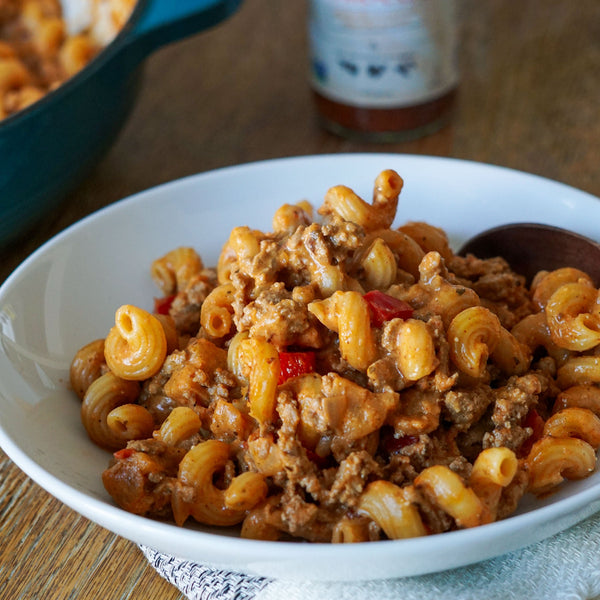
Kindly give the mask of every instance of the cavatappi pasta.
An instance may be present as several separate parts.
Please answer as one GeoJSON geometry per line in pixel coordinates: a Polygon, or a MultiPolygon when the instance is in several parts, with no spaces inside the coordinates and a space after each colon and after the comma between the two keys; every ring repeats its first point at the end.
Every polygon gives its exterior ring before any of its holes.
{"type": "Polygon", "coordinates": [[[524,493],[546,494],[565,480],[587,477],[595,470],[600,437],[600,304],[598,291],[586,273],[570,269],[538,273],[530,287],[500,259],[455,256],[442,229],[423,223],[409,223],[395,230],[393,223],[403,180],[389,169],[377,176],[372,204],[342,185],[328,190],[322,207],[316,212],[305,202],[276,211],[272,233],[237,226],[226,240],[216,269],[207,268],[192,248],[179,248],[155,260],[150,271],[161,291],[152,311],[130,305],[120,306],[105,339],[86,344],[77,354],[71,368],[72,387],[82,399],[82,421],[92,440],[115,454],[102,479],[117,505],[136,514],[222,526],[240,526],[243,537],[268,540],[289,539],[342,543],[413,537],[482,525],[511,515],[524,493]]]}
{"type": "Polygon", "coordinates": [[[88,0],[90,23],[82,32],[70,32],[59,0],[0,0],[0,120],[27,107],[57,87],[84,67],[124,26],[134,7],[136,0],[88,0]]]}

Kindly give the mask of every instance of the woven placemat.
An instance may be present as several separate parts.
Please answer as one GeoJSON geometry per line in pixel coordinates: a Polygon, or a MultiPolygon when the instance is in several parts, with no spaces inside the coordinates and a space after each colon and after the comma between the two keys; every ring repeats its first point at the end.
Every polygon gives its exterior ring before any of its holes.
{"type": "Polygon", "coordinates": [[[338,582],[285,581],[217,569],[160,553],[144,546],[139,546],[158,573],[174,585],[191,600],[326,600],[414,600],[435,599],[472,600],[600,600],[600,512],[564,532],[518,551],[462,568],[433,574],[399,579],[344,583],[338,582]]]}

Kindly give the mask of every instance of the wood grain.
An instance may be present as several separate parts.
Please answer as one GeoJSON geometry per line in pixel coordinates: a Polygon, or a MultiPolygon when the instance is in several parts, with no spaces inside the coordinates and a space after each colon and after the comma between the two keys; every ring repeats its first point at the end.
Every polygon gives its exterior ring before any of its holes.
{"type": "MultiPolygon", "coordinates": [[[[552,178],[600,196],[600,3],[596,0],[494,0],[461,2],[461,85],[453,124],[435,135],[407,143],[383,145],[357,143],[335,137],[318,128],[306,80],[306,3],[248,0],[233,18],[212,30],[161,49],[146,62],[144,86],[129,120],[115,144],[83,185],[65,200],[64,206],[24,239],[0,252],[0,282],[44,241],[80,218],[127,195],[182,176],[229,165],[284,156],[348,152],[395,152],[448,156],[506,166],[552,178]]],[[[59,503],[29,479],[2,453],[0,457],[0,597],[14,600],[48,598],[175,599],[183,596],[154,572],[135,545],[100,528],[59,503]]]]}

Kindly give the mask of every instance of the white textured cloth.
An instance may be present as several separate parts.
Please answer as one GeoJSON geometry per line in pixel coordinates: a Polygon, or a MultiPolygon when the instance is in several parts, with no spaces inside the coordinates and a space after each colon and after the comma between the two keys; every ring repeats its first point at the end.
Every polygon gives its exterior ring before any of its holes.
{"type": "Polygon", "coordinates": [[[553,537],[518,551],[462,568],[434,574],[391,580],[344,583],[312,582],[295,582],[276,580],[213,569],[173,557],[166,556],[146,547],[140,547],[158,573],[177,587],[191,600],[335,600],[418,600],[441,599],[466,600],[600,600],[600,512],[574,527],[553,537]]]}

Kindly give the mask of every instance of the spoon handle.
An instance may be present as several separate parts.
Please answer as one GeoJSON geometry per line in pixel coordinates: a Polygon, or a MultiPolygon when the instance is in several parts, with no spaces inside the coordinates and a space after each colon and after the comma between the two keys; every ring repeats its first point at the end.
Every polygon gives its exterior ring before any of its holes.
{"type": "Polygon", "coordinates": [[[515,271],[525,276],[529,284],[537,272],[544,270],[552,270],[564,267],[574,267],[586,272],[594,280],[596,287],[600,286],[600,245],[592,240],[570,231],[553,226],[534,223],[517,223],[499,226],[485,231],[472,238],[463,245],[458,252],[459,255],[473,254],[479,258],[503,257],[515,271]]]}

